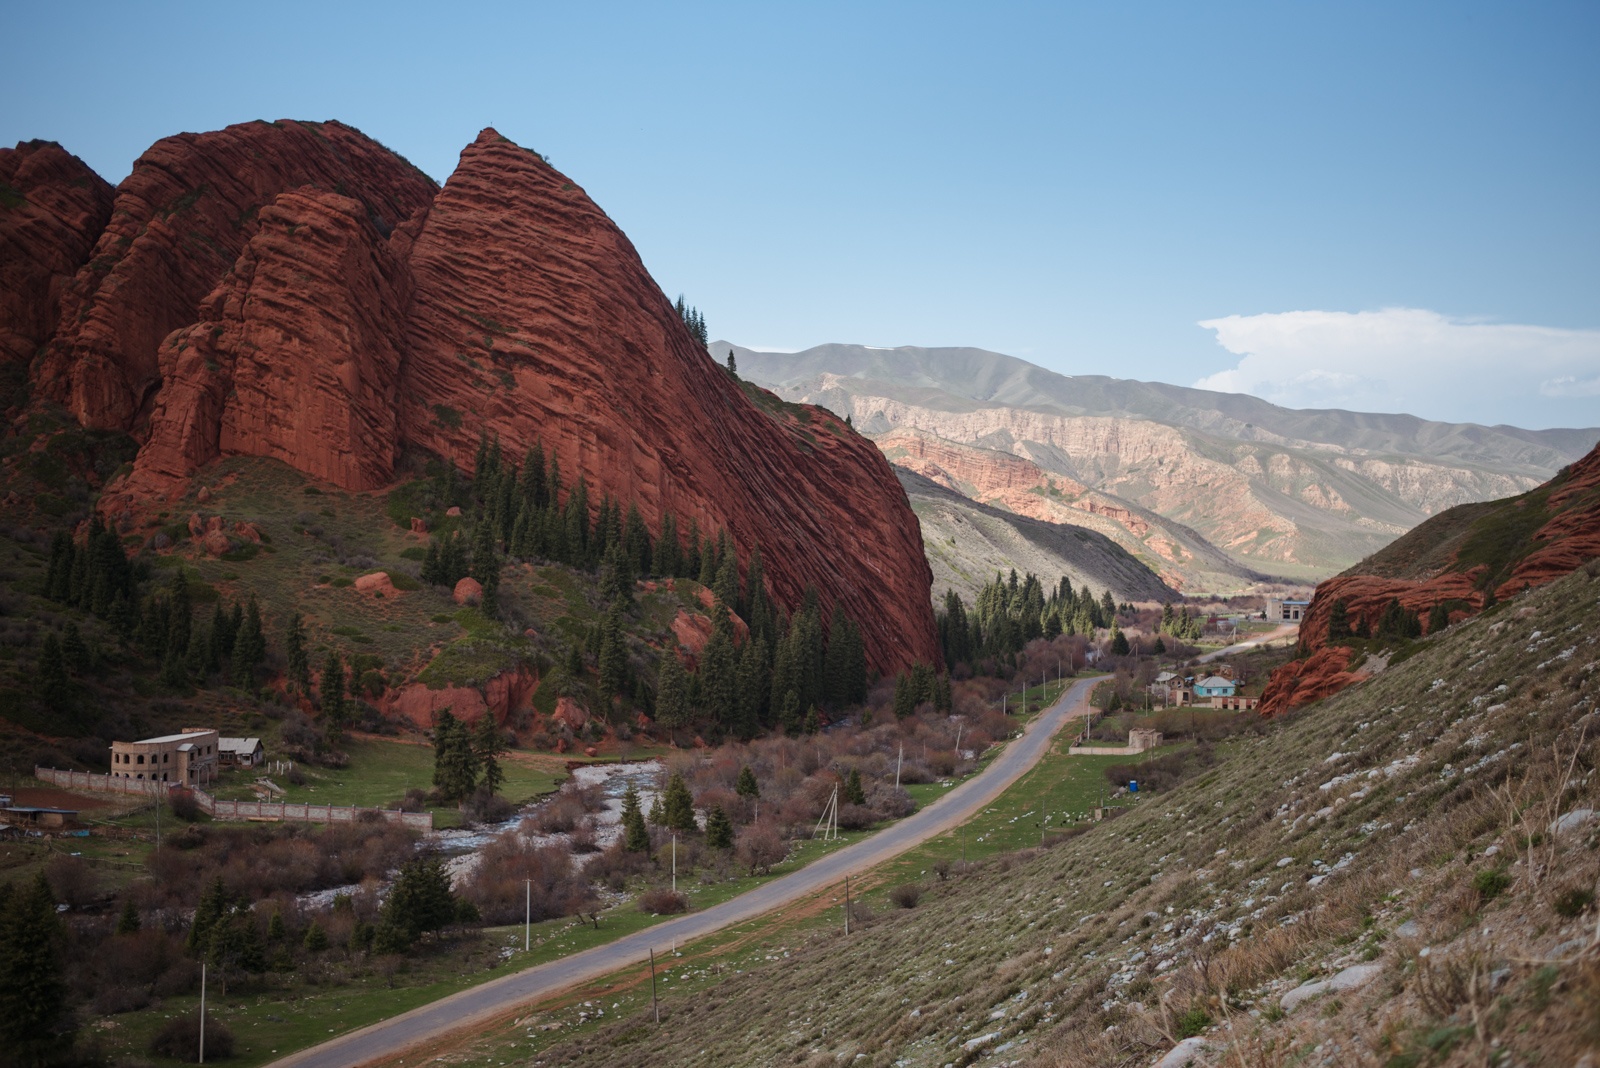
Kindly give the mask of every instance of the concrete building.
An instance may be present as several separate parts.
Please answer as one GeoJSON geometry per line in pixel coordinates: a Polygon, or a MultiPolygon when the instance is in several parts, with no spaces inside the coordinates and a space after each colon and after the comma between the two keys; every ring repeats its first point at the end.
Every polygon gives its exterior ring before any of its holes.
{"type": "Polygon", "coordinates": [[[254,767],[264,763],[264,748],[259,738],[253,737],[242,738],[220,737],[218,744],[220,763],[225,766],[254,767]]]}
{"type": "Polygon", "coordinates": [[[1267,622],[1275,623],[1290,622],[1300,622],[1309,606],[1310,601],[1274,599],[1270,597],[1266,603],[1265,618],[1267,622]]]}
{"type": "Polygon", "coordinates": [[[1223,697],[1221,698],[1232,698],[1236,693],[1237,685],[1234,680],[1217,675],[1211,675],[1194,683],[1193,692],[1196,700],[1223,697]]]}
{"type": "Polygon", "coordinates": [[[186,728],[182,733],[129,742],[115,741],[111,747],[111,775],[115,777],[153,780],[193,786],[207,784],[215,781],[220,760],[219,748],[220,738],[217,730],[186,728]]]}

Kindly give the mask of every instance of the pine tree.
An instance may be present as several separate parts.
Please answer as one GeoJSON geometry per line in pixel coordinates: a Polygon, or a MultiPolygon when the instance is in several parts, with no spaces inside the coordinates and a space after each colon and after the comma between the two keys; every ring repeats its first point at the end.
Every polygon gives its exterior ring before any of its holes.
{"type": "Polygon", "coordinates": [[[48,631],[44,638],[38,662],[36,679],[39,695],[50,708],[56,711],[64,711],[71,702],[72,690],[68,675],[66,662],[61,643],[54,631],[48,631]]]}
{"type": "Polygon", "coordinates": [[[732,643],[731,628],[727,615],[720,603],[714,608],[715,623],[712,634],[701,653],[698,674],[703,705],[713,727],[720,732],[735,728],[739,708],[737,666],[737,654],[732,643]]]}
{"type": "Polygon", "coordinates": [[[345,668],[338,651],[330,649],[322,670],[320,681],[320,695],[324,728],[330,742],[336,746],[341,739],[348,717],[346,694],[345,668]]]}
{"type": "Polygon", "coordinates": [[[864,806],[867,802],[859,770],[853,769],[849,773],[842,795],[843,802],[860,806],[864,806]]]}
{"type": "Polygon", "coordinates": [[[916,703],[914,689],[910,679],[906,672],[896,674],[892,708],[897,719],[904,719],[914,712],[916,703]]]}
{"type": "Polygon", "coordinates": [[[67,1005],[67,990],[61,953],[64,931],[56,910],[56,899],[44,874],[40,871],[26,888],[12,889],[0,896],[0,1043],[4,1044],[5,1056],[17,1064],[50,1063],[70,1038],[60,1033],[67,1005]]]}
{"type": "Polygon", "coordinates": [[[687,689],[687,676],[675,652],[669,650],[661,659],[657,688],[655,718],[660,726],[669,730],[684,727],[688,722],[687,689]]]}
{"type": "Polygon", "coordinates": [[[1130,645],[1126,636],[1113,619],[1113,630],[1111,644],[1111,654],[1119,656],[1129,655],[1130,645]]]}
{"type": "Polygon", "coordinates": [[[504,739],[496,724],[492,711],[486,709],[479,721],[472,738],[472,751],[481,770],[481,786],[485,787],[492,793],[498,793],[505,777],[497,757],[506,750],[504,739]]]}
{"type": "Polygon", "coordinates": [[[285,648],[287,663],[287,679],[303,695],[310,695],[310,680],[309,656],[305,647],[305,634],[302,614],[295,612],[290,617],[285,638],[285,648]]]}
{"type": "Polygon", "coordinates": [[[456,902],[451,892],[449,876],[438,857],[416,857],[403,865],[384,904],[377,942],[385,949],[398,945],[401,950],[408,948],[424,933],[439,930],[455,921],[457,914],[456,902]]]}
{"type": "Polygon", "coordinates": [[[706,843],[710,848],[722,850],[731,849],[734,841],[734,829],[731,821],[720,804],[715,804],[707,815],[705,831],[706,843]]]}
{"type": "Polygon", "coordinates": [[[587,566],[589,555],[590,528],[586,479],[581,474],[567,499],[563,518],[566,547],[566,562],[576,566],[587,566]]]}
{"type": "Polygon", "coordinates": [[[131,897],[125,899],[115,930],[116,935],[126,935],[138,932],[141,928],[141,917],[131,897]]]}
{"type": "Polygon", "coordinates": [[[729,372],[737,377],[737,364],[734,350],[730,348],[726,360],[726,365],[729,372]]]}
{"type": "Polygon", "coordinates": [[[735,786],[735,791],[738,796],[754,799],[758,799],[761,795],[757,780],[750,766],[747,764],[742,767],[735,786]]]}
{"type": "Polygon", "coordinates": [[[730,612],[736,611],[739,603],[739,576],[737,556],[730,543],[720,561],[713,585],[713,593],[730,612]]]}
{"type": "Polygon", "coordinates": [[[477,786],[479,772],[478,763],[465,725],[446,708],[439,712],[434,731],[435,764],[432,782],[440,797],[447,801],[459,801],[469,796],[477,786]]]}
{"type": "Polygon", "coordinates": [[[701,554],[702,550],[700,534],[697,517],[691,516],[690,523],[685,541],[686,551],[680,556],[678,569],[675,573],[676,577],[695,578],[700,572],[702,567],[701,554]]]}
{"type": "Polygon", "coordinates": [[[627,785],[622,804],[621,823],[624,831],[623,848],[630,852],[648,852],[650,845],[650,838],[641,809],[638,795],[631,781],[627,785]]]}
{"type": "Polygon", "coordinates": [[[232,913],[234,903],[219,874],[202,895],[192,919],[190,929],[186,939],[186,947],[190,953],[201,954],[208,948],[214,928],[232,913]]]}
{"type": "Polygon", "coordinates": [[[432,585],[444,585],[445,581],[441,558],[439,538],[430,538],[429,543],[420,573],[420,578],[424,583],[432,585]]]}
{"type": "Polygon", "coordinates": [[[1449,627],[1450,614],[1445,602],[1438,602],[1431,607],[1429,614],[1427,632],[1430,636],[1449,627]]]}
{"type": "Polygon", "coordinates": [[[1348,617],[1348,602],[1343,598],[1337,598],[1330,607],[1328,630],[1328,641],[1334,641],[1351,637],[1351,629],[1348,617]]]}
{"type": "Polygon", "coordinates": [[[287,935],[281,908],[275,908],[269,920],[267,932],[268,941],[275,944],[283,942],[287,935]]]}
{"type": "Polygon", "coordinates": [[[622,600],[613,600],[601,625],[602,629],[598,663],[600,691],[603,699],[608,706],[613,697],[626,692],[628,668],[627,648],[623,632],[622,600]]]}
{"type": "Polygon", "coordinates": [[[90,659],[88,647],[76,622],[69,620],[64,626],[61,646],[66,665],[73,674],[80,675],[87,671],[90,659]]]}
{"type": "Polygon", "coordinates": [[[253,594],[235,637],[232,656],[232,680],[234,685],[249,690],[255,689],[255,672],[264,658],[265,644],[259,606],[253,594]]]}
{"type": "Polygon", "coordinates": [[[492,618],[497,614],[497,599],[500,580],[501,566],[496,546],[495,530],[491,522],[480,520],[474,534],[469,575],[480,583],[482,590],[482,612],[492,618]]]}
{"type": "Polygon", "coordinates": [[[665,826],[675,831],[690,832],[698,830],[692,798],[685,782],[680,774],[674,773],[670,778],[663,798],[663,821],[665,826]]]}
{"type": "Polygon", "coordinates": [[[313,953],[319,953],[328,949],[329,941],[327,935],[317,919],[313,918],[307,928],[302,944],[307,951],[313,953]]]}

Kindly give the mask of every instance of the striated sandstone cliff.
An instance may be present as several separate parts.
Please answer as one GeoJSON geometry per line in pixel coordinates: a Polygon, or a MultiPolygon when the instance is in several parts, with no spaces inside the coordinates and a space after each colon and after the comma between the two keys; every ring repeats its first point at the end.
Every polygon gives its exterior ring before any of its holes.
{"type": "Polygon", "coordinates": [[[759,545],[771,594],[790,609],[815,585],[826,615],[837,602],[861,625],[870,666],[888,672],[937,658],[927,567],[914,517],[889,465],[875,447],[827,411],[786,404],[727,373],[695,342],[618,227],[576,186],[539,156],[485,129],[442,190],[384,147],[341,124],[281,122],[166,139],[149,149],[117,192],[115,212],[96,249],[95,269],[78,270],[37,373],[43,397],[65,403],[85,426],[132,431],[143,443],[130,475],[109,486],[101,510],[117,518],[153,512],[188,489],[190,475],[219,457],[268,456],[349,491],[389,485],[402,448],[427,450],[469,469],[480,439],[494,437],[514,460],[537,440],[558,460],[567,487],[584,477],[596,508],[603,496],[634,502],[653,530],[668,509],[683,524],[730,531],[742,561],[759,545]]]}
{"type": "Polygon", "coordinates": [[[95,245],[93,261],[79,272],[63,296],[58,327],[38,373],[44,395],[66,405],[86,428],[140,431],[145,408],[161,384],[160,347],[172,330],[197,322],[197,305],[223,280],[259,226],[258,214],[281,193],[308,185],[357,199],[374,226],[384,233],[426,207],[436,190],[432,181],[401,158],[359,132],[338,122],[310,123],[284,120],[241,124],[210,133],[177,135],[156,143],[137,160],[131,174],[118,186],[112,217],[95,245]]]}
{"type": "Polygon", "coordinates": [[[18,144],[14,149],[0,149],[0,361],[29,361],[51,334],[57,320],[62,292],[85,263],[112,213],[113,189],[81,161],[53,142],[33,141],[18,144]]]}

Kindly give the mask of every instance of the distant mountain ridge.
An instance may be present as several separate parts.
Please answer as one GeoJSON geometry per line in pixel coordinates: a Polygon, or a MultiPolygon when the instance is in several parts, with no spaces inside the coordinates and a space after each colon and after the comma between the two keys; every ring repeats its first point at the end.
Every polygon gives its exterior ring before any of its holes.
{"type": "Polygon", "coordinates": [[[711,348],[718,360],[734,351],[741,374],[789,399],[819,404],[847,416],[869,437],[910,427],[949,441],[1024,457],[1045,470],[1191,528],[1246,567],[1310,580],[1328,576],[1366,557],[1429,517],[1455,505],[1516,495],[1544,482],[1600,441],[1600,428],[1541,430],[1444,423],[1403,415],[1281,408],[1255,397],[1096,376],[1064,376],[1005,355],[972,348],[875,348],[830,343],[797,353],[761,352],[718,341],[711,348]]]}

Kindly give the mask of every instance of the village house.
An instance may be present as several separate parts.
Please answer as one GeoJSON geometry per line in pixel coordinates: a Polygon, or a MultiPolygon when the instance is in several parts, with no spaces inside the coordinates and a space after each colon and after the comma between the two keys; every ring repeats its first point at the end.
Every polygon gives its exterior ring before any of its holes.
{"type": "Polygon", "coordinates": [[[259,738],[255,737],[238,738],[230,737],[221,737],[218,742],[218,750],[221,764],[225,766],[256,767],[264,762],[264,748],[259,738]]]}
{"type": "Polygon", "coordinates": [[[1216,697],[1232,697],[1236,694],[1237,685],[1234,680],[1218,675],[1211,675],[1194,683],[1193,692],[1196,701],[1205,700],[1216,697]]]}
{"type": "Polygon", "coordinates": [[[192,786],[208,784],[215,780],[220,762],[220,735],[215,729],[185,728],[181,733],[128,742],[116,741],[111,744],[111,776],[120,778],[153,780],[192,786]]]}

